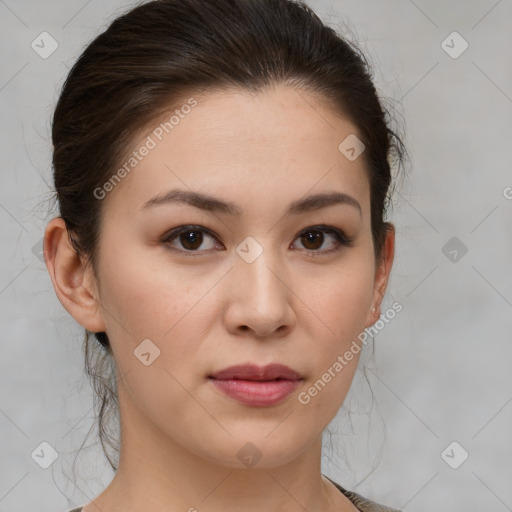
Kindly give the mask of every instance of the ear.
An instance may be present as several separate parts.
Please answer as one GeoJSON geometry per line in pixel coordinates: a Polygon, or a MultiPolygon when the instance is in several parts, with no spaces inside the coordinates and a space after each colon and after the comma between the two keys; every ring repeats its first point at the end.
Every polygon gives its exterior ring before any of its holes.
{"type": "Polygon", "coordinates": [[[386,223],[387,229],[385,240],[380,261],[376,263],[376,268],[374,284],[374,293],[367,319],[366,327],[373,325],[380,318],[381,312],[381,304],[387,287],[394,258],[395,238],[395,229],[393,223],[386,223]]]}
{"type": "Polygon", "coordinates": [[[71,316],[82,326],[92,332],[105,332],[105,325],[97,297],[97,290],[92,268],[84,263],[75,250],[71,242],[64,220],[60,217],[51,220],[46,227],[44,239],[44,258],[57,295],[61,303],[71,316]]]}

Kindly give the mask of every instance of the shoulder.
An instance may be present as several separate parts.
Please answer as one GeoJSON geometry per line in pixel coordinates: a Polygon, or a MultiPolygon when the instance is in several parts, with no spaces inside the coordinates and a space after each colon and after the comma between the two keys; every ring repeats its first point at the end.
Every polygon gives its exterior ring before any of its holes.
{"type": "Polygon", "coordinates": [[[399,510],[382,505],[370,500],[365,498],[359,494],[345,489],[340,485],[333,481],[334,480],[329,479],[355,506],[360,512],[401,512],[399,510]]]}

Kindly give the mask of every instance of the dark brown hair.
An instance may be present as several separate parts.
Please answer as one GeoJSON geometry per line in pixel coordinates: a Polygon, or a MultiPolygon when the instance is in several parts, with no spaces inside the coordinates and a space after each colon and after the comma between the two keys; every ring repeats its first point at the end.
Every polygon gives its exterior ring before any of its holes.
{"type": "MultiPolygon", "coordinates": [[[[390,196],[391,166],[404,162],[405,150],[400,139],[390,127],[391,120],[374,87],[370,67],[361,51],[324,24],[306,4],[290,0],[161,0],[144,3],[118,18],[89,44],[70,71],[55,109],[52,128],[54,181],[60,216],[65,220],[75,250],[96,268],[98,236],[101,226],[101,201],[93,193],[113,175],[138,134],[186,95],[229,87],[258,92],[275,85],[290,85],[297,90],[314,93],[355,125],[365,146],[364,156],[370,185],[371,224],[376,262],[380,257],[389,224],[384,220],[390,196]]],[[[101,346],[89,346],[89,334],[86,330],[85,349],[87,373],[92,377],[96,394],[100,398],[99,427],[102,446],[112,467],[118,469],[106,451],[105,443],[111,445],[106,428],[106,415],[116,411],[117,399],[112,355],[106,333],[93,333],[101,346]]]]}

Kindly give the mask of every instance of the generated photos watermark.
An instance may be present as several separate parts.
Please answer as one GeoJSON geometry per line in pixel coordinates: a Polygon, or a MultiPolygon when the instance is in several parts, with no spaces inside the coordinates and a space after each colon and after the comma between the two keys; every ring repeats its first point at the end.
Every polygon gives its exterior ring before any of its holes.
{"type": "Polygon", "coordinates": [[[360,346],[354,338],[350,347],[341,355],[339,355],[333,363],[312,386],[298,394],[298,400],[301,404],[306,405],[325,388],[328,383],[337,376],[362,349],[362,345],[366,345],[369,338],[373,337],[383,329],[403,308],[402,304],[398,301],[393,303],[391,307],[383,313],[377,322],[360,333],[357,337],[361,344],[360,346]]]}
{"type": "Polygon", "coordinates": [[[102,186],[95,189],[93,194],[96,199],[101,200],[105,198],[108,192],[112,191],[121,181],[124,178],[155,148],[164,138],[168,134],[187,116],[198,103],[195,98],[191,98],[183,105],[174,111],[167,121],[160,123],[147,137],[141,146],[136,150],[132,154],[125,162],[102,186]]]}

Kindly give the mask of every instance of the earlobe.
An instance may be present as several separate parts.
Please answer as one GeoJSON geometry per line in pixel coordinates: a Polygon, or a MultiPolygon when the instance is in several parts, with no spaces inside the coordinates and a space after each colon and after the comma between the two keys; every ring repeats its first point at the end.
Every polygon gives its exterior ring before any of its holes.
{"type": "Polygon", "coordinates": [[[46,265],[59,301],[75,320],[81,325],[90,331],[95,332],[105,331],[105,326],[99,305],[93,289],[93,280],[91,276],[92,269],[83,262],[73,247],[64,221],[60,216],[51,220],[46,227],[44,239],[44,254],[46,265]]]}

